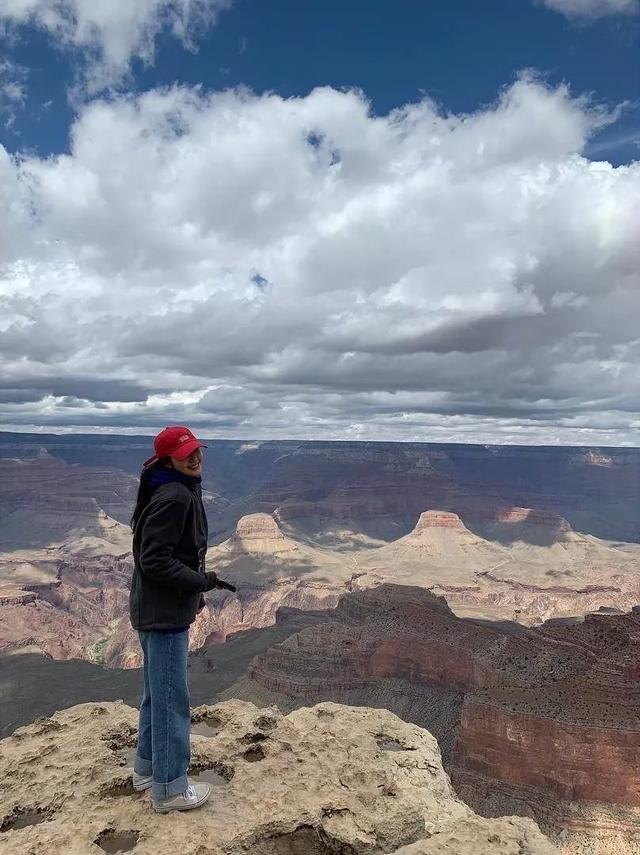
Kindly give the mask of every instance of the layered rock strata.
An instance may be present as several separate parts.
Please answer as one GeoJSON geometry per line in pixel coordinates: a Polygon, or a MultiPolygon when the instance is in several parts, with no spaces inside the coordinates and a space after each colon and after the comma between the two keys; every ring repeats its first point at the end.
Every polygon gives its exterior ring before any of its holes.
{"type": "Polygon", "coordinates": [[[49,547],[55,544],[61,544],[73,529],[92,529],[100,512],[124,523],[128,520],[134,503],[137,486],[135,478],[123,472],[105,467],[92,467],[66,463],[42,450],[37,456],[29,459],[2,458],[3,479],[0,483],[0,549],[49,547]]]}
{"type": "Polygon", "coordinates": [[[640,547],[630,544],[628,552],[614,548],[596,538],[574,532],[565,519],[556,514],[525,508],[510,507],[467,511],[461,516],[451,511],[423,511],[411,533],[378,548],[361,552],[353,557],[358,566],[358,587],[365,587],[383,580],[423,586],[445,596],[458,615],[500,620],[515,620],[528,626],[555,617],[579,615],[605,607],[628,611],[640,598],[640,547]]]}
{"type": "Polygon", "coordinates": [[[278,554],[282,552],[293,552],[298,550],[298,543],[284,536],[272,514],[262,513],[256,513],[244,516],[238,521],[235,532],[228,541],[223,544],[223,548],[234,554],[264,553],[269,554],[278,554]]]}
{"type": "MultiPolygon", "coordinates": [[[[285,445],[286,452],[272,461],[278,473],[269,500],[280,505],[273,513],[249,513],[239,519],[231,536],[209,549],[208,565],[239,586],[237,597],[211,593],[191,632],[191,649],[223,640],[236,631],[273,624],[278,607],[331,608],[345,591],[366,588],[388,581],[422,586],[445,595],[458,614],[495,619],[516,619],[527,626],[551,617],[578,615],[604,607],[626,610],[640,599],[640,548],[614,549],[590,536],[576,534],[558,512],[508,505],[492,491],[481,501],[465,487],[448,450],[351,446],[342,449],[285,445]],[[310,528],[296,524],[314,518],[310,528]]],[[[124,524],[133,502],[136,478],[108,467],[67,463],[44,452],[30,460],[4,459],[0,501],[0,618],[0,651],[35,643],[45,654],[60,658],[83,657],[114,667],[134,667],[140,664],[140,645],[128,622],[131,532],[124,524]]],[[[574,470],[623,473],[617,460],[590,452],[571,463],[574,470]]]]}
{"type": "Polygon", "coordinates": [[[571,840],[572,851],[588,851],[598,855],[640,852],[640,615],[590,614],[582,624],[566,625],[554,622],[537,632],[549,646],[579,651],[588,665],[583,673],[548,684],[541,682],[524,690],[507,685],[476,690],[465,696],[459,736],[449,768],[460,793],[482,813],[508,812],[524,792],[531,811],[552,836],[566,831],[571,840]]]}
{"type": "MultiPolygon", "coordinates": [[[[50,555],[47,561],[46,581],[34,582],[40,578],[37,565],[30,573],[24,571],[25,578],[19,593],[10,585],[0,585],[0,650],[5,651],[32,644],[40,648],[43,653],[58,659],[82,658],[93,659],[94,646],[104,640],[105,644],[128,613],[128,582],[131,572],[131,564],[129,555],[76,555],[65,550],[56,550],[57,559],[50,555]]],[[[10,568],[12,562],[7,558],[4,565],[10,568]]]]}
{"type": "MultiPolygon", "coordinates": [[[[554,622],[535,629],[481,624],[455,617],[443,600],[419,589],[386,585],[344,597],[326,622],[304,629],[254,659],[248,672],[257,690],[268,690],[274,699],[295,699],[302,704],[324,699],[372,704],[372,695],[382,705],[432,730],[439,740],[454,781],[466,799],[480,812],[528,812],[570,853],[580,852],[580,834],[592,848],[583,850],[597,855],[640,852],[640,615],[593,614],[574,626],[554,622]]],[[[244,684],[245,697],[251,698],[252,682],[244,684]]]]}
{"type": "MultiPolygon", "coordinates": [[[[220,497],[210,515],[212,540],[218,542],[231,534],[239,516],[260,510],[271,512],[286,499],[323,504],[324,508],[344,506],[366,525],[368,519],[359,512],[368,505],[381,509],[385,523],[392,516],[399,534],[408,533],[419,513],[429,507],[448,507],[461,513],[463,500],[479,509],[498,505],[538,508],[555,512],[568,519],[574,529],[611,540],[638,541],[640,537],[640,450],[636,448],[576,448],[380,442],[254,441],[209,440],[206,455],[205,486],[220,497]]],[[[0,433],[0,453],[4,459],[29,458],[41,448],[71,464],[80,463],[101,471],[129,473],[134,487],[140,464],[149,453],[149,439],[140,437],[22,434],[0,433]]],[[[126,523],[131,505],[128,501],[124,516],[101,504],[112,516],[126,523]]]]}
{"type": "Polygon", "coordinates": [[[82,855],[89,852],[135,851],[136,855],[169,855],[177,850],[188,855],[321,855],[340,852],[350,855],[434,855],[552,855],[557,851],[529,818],[481,819],[457,799],[442,768],[436,740],[426,731],[403,722],[390,712],[325,704],[298,710],[284,717],[274,708],[261,709],[238,700],[194,709],[192,719],[206,726],[207,735],[192,735],[191,776],[212,782],[212,798],[196,812],[157,815],[151,807],[149,793],[135,793],[132,787],[130,761],[136,740],[137,710],[118,702],[75,706],[22,728],[0,743],[0,775],[4,783],[0,804],[0,853],[15,855],[54,852],[82,855]]]}
{"type": "MultiPolygon", "coordinates": [[[[497,525],[531,529],[547,546],[524,541],[490,542],[471,529],[452,511],[430,509],[420,514],[412,532],[378,548],[355,550],[323,548],[295,539],[281,529],[276,515],[257,513],[240,518],[233,536],[208,550],[207,566],[238,586],[237,595],[218,591],[207,594],[207,606],[199,615],[190,632],[191,649],[223,641],[236,631],[272,625],[279,607],[307,609],[332,608],[346,591],[368,588],[388,581],[418,585],[445,596],[459,614],[495,619],[514,619],[529,625],[549,617],[579,614],[602,607],[626,610],[640,599],[640,575],[637,557],[570,531],[557,515],[515,508],[504,510],[497,525]],[[539,535],[544,522],[549,531],[539,535]]],[[[84,657],[118,669],[140,666],[141,649],[128,617],[128,593],[131,573],[130,530],[99,511],[88,530],[72,530],[62,544],[37,550],[22,550],[0,555],[0,651],[35,642],[47,654],[59,658],[84,657]]]]}
{"type": "MultiPolygon", "coordinates": [[[[0,556],[0,652],[34,644],[54,659],[85,658],[116,668],[140,667],[141,651],[136,632],[129,625],[128,602],[132,563],[130,548],[131,532],[125,527],[98,511],[93,528],[74,530],[61,545],[40,549],[12,551],[0,556]]],[[[207,594],[207,606],[198,616],[190,631],[190,648],[194,650],[211,643],[222,643],[233,632],[274,624],[276,611],[281,605],[309,609],[333,607],[345,589],[351,572],[345,560],[318,553],[285,537],[270,514],[253,514],[241,519],[233,536],[208,552],[208,566],[239,585],[237,596],[218,591],[207,594]]]]}

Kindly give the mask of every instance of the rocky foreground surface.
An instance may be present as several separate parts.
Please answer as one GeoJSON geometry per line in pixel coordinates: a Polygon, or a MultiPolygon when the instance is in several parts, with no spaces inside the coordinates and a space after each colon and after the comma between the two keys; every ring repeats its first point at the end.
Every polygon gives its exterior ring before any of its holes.
{"type": "Polygon", "coordinates": [[[197,811],[159,815],[152,810],[149,793],[135,793],[132,788],[130,762],[136,739],[137,710],[122,703],[81,704],[21,728],[0,743],[0,853],[87,855],[91,853],[132,851],[137,855],[240,855],[323,855],[334,852],[344,855],[552,855],[558,851],[529,818],[482,819],[456,798],[441,764],[437,742],[426,730],[407,724],[388,711],[324,703],[283,715],[274,707],[260,709],[250,703],[234,700],[193,710],[191,773],[214,782],[211,800],[197,811]]]}

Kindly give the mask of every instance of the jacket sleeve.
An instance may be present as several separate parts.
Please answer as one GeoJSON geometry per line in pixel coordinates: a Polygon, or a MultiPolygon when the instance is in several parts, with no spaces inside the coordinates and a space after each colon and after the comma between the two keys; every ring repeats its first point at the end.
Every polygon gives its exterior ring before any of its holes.
{"type": "Polygon", "coordinates": [[[168,587],[192,593],[206,591],[208,582],[207,578],[174,557],[174,551],[181,537],[187,514],[187,507],[180,501],[173,499],[162,499],[155,502],[149,509],[142,529],[138,564],[141,573],[168,587]]]}

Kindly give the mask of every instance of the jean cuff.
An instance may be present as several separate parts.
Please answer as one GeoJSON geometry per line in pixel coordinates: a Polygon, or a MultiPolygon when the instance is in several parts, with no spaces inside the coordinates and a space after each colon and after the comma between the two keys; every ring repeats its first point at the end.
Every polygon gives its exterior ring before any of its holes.
{"type": "Polygon", "coordinates": [[[134,760],[134,770],[137,774],[147,776],[152,776],[152,761],[142,758],[136,753],[134,760]]]}
{"type": "Polygon", "coordinates": [[[188,788],[188,778],[186,772],[185,774],[169,782],[152,782],[152,797],[157,800],[172,797],[182,793],[188,788]]]}

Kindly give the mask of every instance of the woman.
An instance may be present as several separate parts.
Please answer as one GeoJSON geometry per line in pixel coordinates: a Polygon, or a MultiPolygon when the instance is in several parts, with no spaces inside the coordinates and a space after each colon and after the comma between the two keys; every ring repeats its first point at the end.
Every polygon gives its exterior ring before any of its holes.
{"type": "Polygon", "coordinates": [[[210,784],[190,782],[187,777],[190,755],[190,709],[187,679],[188,634],[190,625],[205,603],[203,593],[216,587],[236,591],[234,586],[219,579],[215,573],[205,571],[208,526],[201,492],[202,450],[205,446],[184,426],[172,426],[164,429],[154,439],[154,456],[144,462],[135,509],[132,518],[134,568],[129,600],[131,625],[138,633],[143,652],[144,690],[140,711],[137,751],[134,763],[133,786],[138,791],[151,787],[154,810],[162,813],[199,807],[209,798],[210,784]]]}

